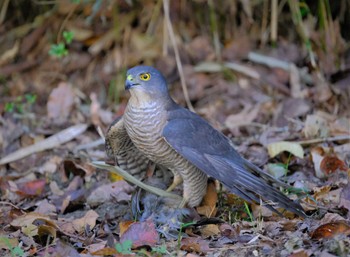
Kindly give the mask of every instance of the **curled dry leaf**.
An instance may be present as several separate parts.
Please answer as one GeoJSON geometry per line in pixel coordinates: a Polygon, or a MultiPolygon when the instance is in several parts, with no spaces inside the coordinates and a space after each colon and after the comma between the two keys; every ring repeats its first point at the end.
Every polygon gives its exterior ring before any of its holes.
{"type": "Polygon", "coordinates": [[[350,235],[350,226],[346,223],[342,221],[336,221],[338,222],[333,222],[321,225],[313,232],[311,238],[314,239],[318,240],[323,239],[328,239],[333,238],[338,235],[342,235],[346,236],[350,235]]]}
{"type": "Polygon", "coordinates": [[[270,157],[272,158],[284,151],[286,151],[300,158],[303,158],[304,156],[304,151],[301,145],[295,142],[279,141],[281,142],[276,142],[268,144],[267,146],[270,157]]]}

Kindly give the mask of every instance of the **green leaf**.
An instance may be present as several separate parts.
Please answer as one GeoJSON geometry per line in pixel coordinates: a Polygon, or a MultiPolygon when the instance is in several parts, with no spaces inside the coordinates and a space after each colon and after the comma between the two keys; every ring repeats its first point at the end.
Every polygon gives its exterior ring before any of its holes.
{"type": "Polygon", "coordinates": [[[70,31],[64,31],[63,34],[63,36],[67,44],[70,44],[73,40],[74,36],[74,32],[70,31]]]}
{"type": "Polygon", "coordinates": [[[52,44],[50,50],[49,49],[49,53],[51,56],[55,56],[60,58],[67,55],[68,53],[68,49],[67,51],[66,47],[64,43],[61,43],[57,44],[52,44]]]}
{"type": "Polygon", "coordinates": [[[13,102],[9,102],[5,104],[5,112],[9,112],[10,113],[14,111],[14,103],[13,102]]]}

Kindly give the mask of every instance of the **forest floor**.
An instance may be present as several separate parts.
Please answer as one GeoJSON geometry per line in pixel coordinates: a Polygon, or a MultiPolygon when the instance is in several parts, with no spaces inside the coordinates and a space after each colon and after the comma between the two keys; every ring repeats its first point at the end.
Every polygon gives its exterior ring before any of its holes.
{"type": "MultiPolygon", "coordinates": [[[[288,256],[350,256],[350,55],[348,51],[349,42],[341,37],[339,21],[330,19],[327,31],[318,29],[305,19],[312,51],[298,37],[296,26],[280,26],[280,35],[275,43],[269,44],[265,34],[260,32],[262,25],[243,7],[240,24],[232,27],[227,19],[214,32],[190,14],[201,0],[186,9],[175,1],[171,5],[171,22],[167,22],[167,13],[163,14],[162,1],[144,1],[142,8],[135,3],[106,1],[96,10],[96,5],[59,0],[55,7],[38,5],[33,0],[16,8],[16,1],[10,2],[0,30],[0,256],[288,256]],[[200,207],[179,212],[191,213],[186,219],[180,216],[168,220],[166,214],[160,223],[151,217],[145,220],[136,219],[132,198],[139,190],[116,176],[93,166],[92,161],[106,161],[103,135],[113,120],[123,114],[129,95],[124,90],[125,70],[140,63],[154,66],[162,72],[168,81],[171,94],[179,104],[186,107],[189,100],[195,111],[230,138],[240,154],[275,177],[293,186],[295,190],[284,191],[291,199],[300,201],[309,218],[302,218],[285,211],[282,217],[257,204],[246,203],[217,183],[209,183],[207,196],[200,207]],[[187,102],[181,84],[182,74],[188,91],[187,102]],[[217,43],[216,31],[220,32],[221,43],[217,43]],[[181,62],[183,73],[177,71],[181,62]]],[[[213,16],[204,9],[198,15],[213,16]]],[[[216,14],[218,18],[222,9],[218,8],[216,14]]],[[[174,191],[181,194],[180,186],[174,191]]]]}

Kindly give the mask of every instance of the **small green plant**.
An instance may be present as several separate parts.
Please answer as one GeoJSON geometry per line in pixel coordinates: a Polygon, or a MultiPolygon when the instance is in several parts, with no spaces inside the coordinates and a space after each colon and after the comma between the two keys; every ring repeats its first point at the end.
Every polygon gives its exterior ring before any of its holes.
{"type": "Polygon", "coordinates": [[[67,45],[71,44],[74,38],[74,33],[71,31],[64,31],[63,33],[63,37],[66,43],[62,42],[56,44],[52,44],[50,49],[49,52],[50,55],[53,56],[60,58],[69,54],[68,53],[67,45]]]}
{"type": "Polygon", "coordinates": [[[196,222],[192,221],[193,222],[183,223],[181,224],[178,236],[178,249],[180,249],[182,236],[183,229],[192,225],[196,224],[196,222]]]}
{"type": "Polygon", "coordinates": [[[152,248],[152,253],[164,255],[169,253],[168,252],[165,245],[161,245],[163,246],[153,247],[152,248]]]}
{"type": "Polygon", "coordinates": [[[251,222],[255,221],[254,220],[254,218],[251,212],[247,203],[248,202],[244,202],[245,210],[248,215],[251,222]]]}
{"type": "Polygon", "coordinates": [[[120,243],[118,243],[115,245],[115,249],[116,249],[118,253],[125,254],[132,254],[131,248],[132,246],[132,241],[130,240],[126,240],[120,243]]]}
{"type": "Polygon", "coordinates": [[[16,97],[14,101],[10,102],[7,102],[5,105],[5,112],[12,113],[12,112],[16,112],[22,114],[29,111],[32,105],[36,102],[37,96],[38,95],[32,94],[25,94],[24,96],[20,96],[16,97]]]}
{"type": "Polygon", "coordinates": [[[3,242],[10,251],[11,256],[15,257],[20,256],[22,257],[25,256],[25,252],[24,251],[20,246],[20,245],[13,247],[13,246],[10,241],[7,237],[0,237],[0,242],[3,242]]]}

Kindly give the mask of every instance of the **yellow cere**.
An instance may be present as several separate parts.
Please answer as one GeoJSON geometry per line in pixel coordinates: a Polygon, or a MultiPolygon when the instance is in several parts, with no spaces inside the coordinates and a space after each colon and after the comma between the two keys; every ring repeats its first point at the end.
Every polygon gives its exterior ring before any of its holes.
{"type": "Polygon", "coordinates": [[[140,79],[144,81],[146,81],[150,80],[151,76],[150,73],[144,73],[140,74],[140,79]]]}
{"type": "Polygon", "coordinates": [[[128,81],[132,81],[133,79],[132,75],[128,75],[127,78],[128,81]]]}

